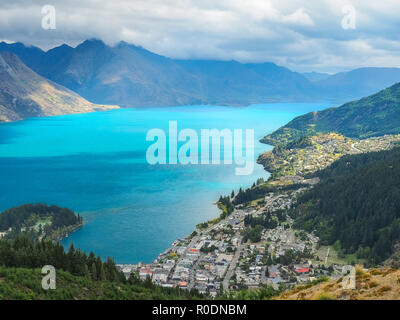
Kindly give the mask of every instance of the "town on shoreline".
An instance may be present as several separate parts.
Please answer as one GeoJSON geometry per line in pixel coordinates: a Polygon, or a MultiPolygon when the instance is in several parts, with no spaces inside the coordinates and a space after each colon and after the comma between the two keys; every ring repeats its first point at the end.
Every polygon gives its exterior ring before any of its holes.
{"type": "Polygon", "coordinates": [[[132,273],[143,280],[148,279],[163,287],[177,287],[189,290],[195,289],[200,293],[214,297],[223,292],[227,293],[243,289],[256,289],[269,286],[278,291],[300,284],[315,282],[329,278],[338,279],[344,276],[348,270],[345,266],[355,263],[341,257],[332,246],[321,246],[317,235],[293,228],[294,219],[290,216],[290,210],[296,203],[297,196],[319,182],[318,178],[307,178],[308,174],[323,169],[345,154],[353,154],[391,149],[400,139],[400,135],[390,135],[362,140],[353,140],[335,133],[313,135],[309,144],[278,151],[274,150],[261,155],[257,161],[272,173],[268,181],[260,179],[251,188],[264,187],[265,193],[254,199],[246,201],[237,201],[241,199],[247,200],[242,189],[235,196],[234,192],[229,196],[220,198],[218,205],[222,211],[221,217],[211,221],[199,224],[194,232],[187,237],[176,240],[150,264],[118,264],[117,266],[128,278],[132,273]],[[250,228],[255,222],[263,228],[250,228]]]}

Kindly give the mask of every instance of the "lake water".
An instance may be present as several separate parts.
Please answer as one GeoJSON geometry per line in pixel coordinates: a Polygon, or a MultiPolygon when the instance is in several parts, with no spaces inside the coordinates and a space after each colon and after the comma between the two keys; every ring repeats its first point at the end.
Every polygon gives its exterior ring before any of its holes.
{"type": "Polygon", "coordinates": [[[235,176],[235,165],[149,165],[146,161],[146,150],[151,143],[145,140],[148,129],[161,128],[168,132],[169,121],[177,120],[178,130],[189,128],[197,130],[204,129],[255,129],[255,156],[272,148],[257,141],[302,113],[324,109],[328,104],[265,104],[246,107],[189,106],[185,107],[169,107],[149,109],[126,109],[84,114],[29,119],[19,122],[0,124],[0,210],[26,203],[39,202],[67,207],[82,214],[86,221],[83,227],[62,241],[66,247],[71,243],[85,251],[93,251],[105,258],[110,255],[119,263],[150,262],[169,246],[171,242],[192,232],[196,224],[216,217],[220,214],[214,203],[222,195],[230,194],[231,190],[249,186],[259,177],[267,178],[268,174],[260,165],[256,165],[253,174],[246,176],[235,176]]]}

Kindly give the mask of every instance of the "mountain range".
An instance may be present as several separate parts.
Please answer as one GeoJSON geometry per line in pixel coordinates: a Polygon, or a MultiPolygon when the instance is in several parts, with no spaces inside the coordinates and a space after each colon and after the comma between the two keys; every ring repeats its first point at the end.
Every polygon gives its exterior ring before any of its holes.
{"type": "Polygon", "coordinates": [[[27,67],[15,54],[8,52],[0,52],[0,121],[14,121],[23,119],[27,117],[45,116],[106,110],[112,108],[118,108],[115,106],[96,105],[88,101],[72,91],[39,75],[27,67]]]}
{"type": "Polygon", "coordinates": [[[400,81],[400,68],[364,68],[332,75],[320,73],[298,73],[270,62],[264,63],[242,63],[235,61],[197,60],[180,60],[168,58],[151,52],[141,47],[123,42],[111,47],[99,40],[94,39],[85,41],[74,48],[64,44],[47,51],[20,43],[0,43],[0,51],[10,51],[17,55],[27,66],[40,75],[73,91],[90,101],[100,104],[116,104],[124,107],[182,105],[193,104],[209,104],[246,105],[254,103],[277,102],[315,102],[328,101],[338,103],[366,96],[400,81]]]}

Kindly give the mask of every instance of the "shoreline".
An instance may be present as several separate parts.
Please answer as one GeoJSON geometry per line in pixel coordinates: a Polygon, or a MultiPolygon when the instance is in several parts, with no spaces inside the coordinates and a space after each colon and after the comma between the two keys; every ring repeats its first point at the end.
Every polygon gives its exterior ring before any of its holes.
{"type": "Polygon", "coordinates": [[[70,115],[88,114],[93,113],[100,112],[104,112],[116,110],[133,109],[138,110],[142,110],[170,108],[177,107],[177,108],[184,107],[215,107],[238,108],[245,108],[253,106],[275,104],[325,104],[332,105],[338,103],[334,101],[287,101],[283,101],[269,101],[259,102],[237,103],[214,103],[192,104],[174,105],[152,106],[124,106],[116,105],[96,104],[92,104],[98,106],[99,106],[98,110],[87,111],[46,115],[46,114],[12,120],[9,119],[5,120],[0,120],[0,125],[3,124],[19,122],[26,120],[30,120],[38,118],[54,117],[70,115]]]}
{"type": "Polygon", "coordinates": [[[71,234],[77,231],[84,226],[85,222],[83,220],[82,223],[75,225],[67,227],[66,230],[63,230],[61,235],[57,237],[55,237],[57,238],[52,240],[61,243],[64,239],[68,238],[71,234]]]}
{"type": "Polygon", "coordinates": [[[400,138],[400,134],[363,140],[358,144],[337,134],[319,134],[312,137],[314,143],[304,147],[278,151],[275,147],[269,153],[274,153],[278,164],[288,155],[305,155],[305,158],[296,158],[295,163],[284,161],[282,166],[273,165],[269,180],[260,182],[233,196],[221,197],[217,204],[223,213],[214,220],[198,224],[190,235],[177,239],[151,263],[117,264],[118,268],[128,277],[134,272],[143,280],[150,276],[153,282],[164,287],[178,287],[189,290],[196,289],[201,293],[209,292],[213,298],[221,291],[240,290],[243,282],[246,288],[262,288],[269,285],[275,290],[279,290],[281,284],[288,287],[317,280],[322,277],[329,277],[336,279],[342,277],[342,268],[348,261],[337,258],[337,252],[329,246],[328,251],[322,246],[318,247],[319,239],[316,235],[294,227],[294,219],[288,212],[296,203],[298,194],[310,189],[319,182],[319,177],[313,178],[308,175],[327,167],[342,155],[390,149],[400,138]],[[285,257],[288,252],[297,252],[299,258],[288,263],[282,262],[279,257],[285,257]],[[248,222],[253,220],[257,223],[266,223],[258,235],[250,232],[257,230],[248,222]],[[230,203],[234,202],[234,209],[228,214],[224,214],[224,204],[221,199],[230,203]],[[325,161],[313,161],[314,157],[307,157],[317,152],[323,153],[325,161]],[[343,152],[339,157],[332,149],[340,148],[343,152]],[[270,221],[275,221],[273,226],[270,221]]]}
{"type": "MultiPolygon", "coordinates": [[[[210,216],[213,218],[209,218],[207,214],[205,219],[200,217],[203,215],[199,213],[199,219],[195,219],[201,223],[209,219],[218,218],[222,211],[214,207],[211,202],[214,202],[216,197],[212,197],[210,204],[207,204],[206,208],[213,206],[210,216]]],[[[261,167],[257,166],[257,170],[254,176],[250,176],[250,179],[245,179],[245,187],[250,187],[251,183],[255,181],[258,177],[262,177],[267,178],[268,173],[261,167]],[[246,181],[251,180],[253,181],[246,181]]],[[[142,255],[147,261],[151,261],[150,258],[153,259],[157,257],[160,252],[165,251],[169,246],[168,242],[163,244],[166,246],[157,246],[156,250],[152,250],[152,257],[149,255],[142,255]]],[[[188,227],[183,234],[181,232],[177,233],[169,239],[172,241],[179,237],[186,237],[192,232],[196,229],[194,225],[188,227]]],[[[228,185],[228,188],[230,188],[229,193],[232,188],[236,190],[241,186],[243,186],[243,181],[240,177],[240,179],[236,179],[235,184],[231,186],[228,185]]],[[[260,154],[270,147],[265,145],[257,148],[256,154],[260,154]]],[[[136,259],[132,261],[138,262],[135,257],[136,251],[132,254],[125,255],[129,257],[136,259]]],[[[217,194],[214,189],[213,193],[216,195],[219,193],[226,194],[228,190],[217,191],[217,194]]],[[[112,250],[105,251],[104,257],[109,255],[113,256],[112,250]]],[[[128,263],[133,260],[124,259],[123,261],[128,263]]],[[[190,217],[190,211],[185,215],[190,217]]],[[[257,136],[257,140],[262,137],[257,136]]],[[[69,238],[74,240],[74,237],[69,238]]],[[[265,107],[269,108],[267,104],[265,107]]],[[[125,256],[119,255],[123,258],[125,256]]],[[[257,143],[259,146],[261,144],[257,143]]],[[[223,179],[220,180],[223,181],[223,179]]],[[[141,252],[138,253],[141,254],[141,252]]]]}
{"type": "MultiPolygon", "coordinates": [[[[211,203],[217,206],[221,213],[218,216],[211,220],[200,222],[196,225],[193,231],[189,234],[181,238],[175,239],[165,250],[160,253],[154,258],[153,262],[159,261],[164,257],[168,255],[174,245],[175,244],[185,239],[192,241],[191,240],[196,237],[199,231],[201,232],[206,230],[211,229],[217,224],[224,220],[229,218],[230,214],[228,214],[225,218],[221,218],[224,213],[224,208],[222,204],[218,201],[211,203]],[[212,223],[212,225],[208,226],[204,229],[199,228],[199,224],[200,225],[205,223],[212,223]]],[[[117,263],[116,261],[116,266],[123,272],[124,268],[127,268],[139,266],[139,267],[149,265],[152,263],[146,263],[140,261],[136,263],[117,263]]],[[[266,168],[258,160],[261,155],[268,151],[259,154],[256,160],[255,159],[255,164],[261,165],[264,171],[269,175],[268,180],[272,176],[272,172],[266,170],[266,168]]],[[[258,141],[267,146],[273,147],[271,151],[276,147],[269,143],[263,141],[263,138],[258,141]]],[[[257,179],[263,179],[262,177],[257,179]]],[[[242,187],[239,188],[242,189],[242,187]]]]}

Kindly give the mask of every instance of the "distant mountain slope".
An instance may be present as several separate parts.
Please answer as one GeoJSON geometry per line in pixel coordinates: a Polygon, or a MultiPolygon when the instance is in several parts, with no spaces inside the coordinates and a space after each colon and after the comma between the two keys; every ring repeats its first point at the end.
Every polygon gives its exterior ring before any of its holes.
{"type": "Polygon", "coordinates": [[[361,68],[345,72],[338,73],[322,79],[316,82],[315,83],[324,96],[333,96],[336,94],[340,95],[341,99],[350,100],[367,96],[392,85],[400,81],[400,68],[375,68],[372,67],[368,68],[361,68]]]}
{"type": "Polygon", "coordinates": [[[326,79],[330,77],[331,76],[327,73],[309,72],[301,74],[305,77],[309,80],[313,82],[314,82],[326,79]]]}
{"type": "Polygon", "coordinates": [[[356,101],[350,102],[336,108],[330,108],[322,111],[309,113],[298,117],[293,120],[273,133],[264,138],[263,141],[277,145],[284,145],[302,137],[320,132],[326,133],[334,131],[353,138],[365,138],[375,136],[381,136],[387,134],[396,134],[400,133],[400,83],[399,83],[368,97],[356,101]]]}
{"type": "Polygon", "coordinates": [[[277,101],[292,101],[297,99],[303,101],[310,101],[310,95],[314,88],[312,84],[299,73],[293,72],[286,68],[278,66],[273,63],[252,63],[245,64],[234,61],[192,60],[177,60],[176,62],[199,80],[203,94],[208,97],[208,101],[215,103],[231,103],[244,104],[277,101]]]}
{"type": "Polygon", "coordinates": [[[97,40],[87,40],[74,48],[64,45],[45,52],[33,47],[26,47],[26,51],[23,50],[24,45],[0,43],[0,49],[12,51],[20,57],[26,65],[41,75],[65,86],[86,98],[97,103],[117,104],[125,106],[154,106],[196,104],[240,104],[259,103],[269,101],[313,101],[314,86],[302,75],[271,63],[259,64],[244,64],[234,61],[218,61],[174,60],[153,53],[142,48],[122,42],[112,48],[97,40]]]}
{"type": "Polygon", "coordinates": [[[92,104],[75,93],[59,85],[40,76],[24,65],[18,57],[12,53],[4,51],[0,52],[0,121],[11,121],[20,120],[27,117],[44,116],[86,112],[90,112],[98,110],[106,110],[112,108],[118,108],[115,106],[108,106],[92,104]]]}
{"type": "Polygon", "coordinates": [[[242,63],[235,61],[197,60],[177,60],[158,55],[143,48],[122,41],[112,48],[99,40],[85,40],[75,48],[64,44],[46,52],[38,48],[17,43],[9,44],[1,41],[0,50],[12,51],[30,68],[39,74],[76,92],[88,100],[101,104],[116,104],[127,107],[138,106],[156,106],[198,104],[214,104],[245,105],[253,103],[276,102],[310,102],[323,101],[342,102],[363,97],[400,81],[400,68],[364,68],[332,75],[314,72],[301,74],[270,62],[262,63],[242,63]]]}

